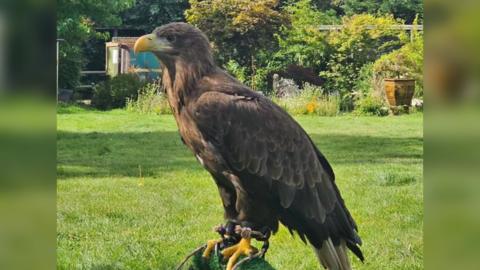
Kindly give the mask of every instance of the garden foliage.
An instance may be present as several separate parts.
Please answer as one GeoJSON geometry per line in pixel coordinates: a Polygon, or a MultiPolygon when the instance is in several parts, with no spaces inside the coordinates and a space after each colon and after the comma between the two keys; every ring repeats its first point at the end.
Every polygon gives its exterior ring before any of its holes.
{"type": "Polygon", "coordinates": [[[97,108],[103,110],[115,108],[120,108],[125,106],[128,99],[136,99],[139,89],[143,88],[144,82],[140,81],[140,80],[136,74],[122,74],[112,78],[110,78],[105,81],[98,84],[94,87],[94,94],[92,100],[92,105],[97,108]]]}
{"type": "MultiPolygon", "coordinates": [[[[403,2],[391,0],[369,1],[269,0],[250,1],[246,0],[162,0],[158,2],[147,0],[135,1],[131,0],[98,2],[62,0],[59,4],[59,18],[57,26],[60,37],[68,40],[61,48],[60,86],[71,88],[77,85],[85,57],[80,45],[90,38],[108,38],[96,32],[95,28],[102,25],[115,26],[123,23],[129,27],[150,31],[158,24],[184,20],[198,27],[209,37],[217,63],[242,82],[257,91],[272,96],[272,78],[275,73],[294,80],[302,89],[306,82],[322,87],[316,102],[315,113],[321,115],[330,115],[345,111],[370,112],[372,107],[379,108],[378,98],[384,99],[382,80],[388,77],[408,77],[416,80],[416,97],[423,98],[423,36],[416,31],[411,42],[406,31],[393,28],[406,22],[416,24],[423,19],[423,9],[420,1],[403,2]],[[320,29],[319,25],[343,25],[340,29],[327,31],[320,29]],[[320,105],[320,101],[330,106],[321,112],[319,108],[327,105],[320,105]],[[367,109],[355,108],[359,106],[367,109]]],[[[127,97],[136,98],[139,87],[126,96],[124,90],[109,91],[112,80],[96,86],[94,104],[105,109],[123,105],[127,97]]],[[[140,99],[130,99],[129,105],[132,110],[142,112],[159,110],[165,114],[168,109],[158,109],[161,103],[161,95],[144,89],[140,93],[140,99]],[[154,99],[153,104],[146,104],[146,97],[154,99]]],[[[305,86],[305,93],[288,100],[279,100],[290,112],[302,113],[312,113],[304,110],[310,91],[305,86]]]]}
{"type": "Polygon", "coordinates": [[[79,84],[80,76],[80,72],[86,63],[87,58],[82,49],[82,45],[89,40],[96,39],[101,39],[106,40],[108,35],[97,32],[95,27],[104,26],[108,26],[112,27],[121,25],[121,20],[119,14],[121,11],[126,9],[134,4],[134,0],[106,0],[100,1],[78,0],[59,0],[57,3],[57,37],[65,40],[60,44],[59,63],[59,84],[61,88],[65,88],[72,89],[79,84]]]}
{"type": "Polygon", "coordinates": [[[280,98],[272,97],[272,100],[288,112],[293,115],[307,115],[330,116],[334,116],[339,113],[339,109],[340,101],[338,96],[333,94],[324,93],[323,89],[309,84],[305,84],[302,91],[297,95],[289,97],[280,98]]]}
{"type": "Polygon", "coordinates": [[[159,82],[151,82],[153,83],[148,83],[138,91],[137,98],[127,98],[127,102],[126,107],[127,111],[137,112],[143,114],[171,114],[171,109],[168,103],[166,94],[161,89],[159,82]]]}
{"type": "Polygon", "coordinates": [[[247,73],[251,78],[248,83],[253,89],[257,89],[256,82],[257,68],[259,60],[257,57],[266,51],[274,51],[277,46],[274,36],[279,30],[280,26],[288,22],[286,17],[281,11],[278,6],[279,0],[259,0],[255,1],[245,0],[208,0],[204,1],[190,0],[191,8],[186,11],[186,20],[200,29],[209,37],[212,42],[217,62],[224,67],[229,61],[233,59],[240,65],[246,68],[247,73]]]}
{"type": "Polygon", "coordinates": [[[389,110],[384,99],[380,96],[374,94],[374,93],[370,93],[357,100],[355,104],[355,109],[354,113],[358,115],[377,116],[385,116],[389,114],[389,110]]]}
{"type": "Polygon", "coordinates": [[[367,14],[363,14],[343,18],[343,23],[344,27],[339,31],[333,31],[329,33],[327,40],[331,53],[325,70],[320,73],[326,80],[325,89],[330,92],[338,91],[343,96],[353,91],[362,67],[366,64],[373,62],[382,55],[390,52],[401,47],[407,41],[407,37],[405,33],[391,28],[391,26],[401,23],[391,16],[377,17],[367,14]]]}
{"type": "Polygon", "coordinates": [[[171,22],[184,20],[184,12],[189,6],[188,0],[135,0],[135,5],[121,12],[122,23],[123,27],[127,28],[143,30],[146,32],[150,32],[158,26],[171,22]]]}
{"type": "Polygon", "coordinates": [[[399,49],[387,54],[381,56],[374,64],[374,73],[379,79],[388,78],[408,78],[415,79],[416,82],[415,97],[423,97],[423,65],[424,61],[423,52],[423,37],[420,33],[415,33],[412,42],[407,43],[399,49]]]}
{"type": "Polygon", "coordinates": [[[284,65],[293,63],[305,67],[311,67],[318,71],[318,69],[322,64],[326,57],[326,48],[327,46],[325,38],[326,32],[321,32],[318,26],[322,24],[339,24],[339,19],[333,13],[333,11],[323,12],[312,8],[310,0],[301,0],[294,4],[286,7],[283,9],[289,17],[290,24],[284,25],[280,28],[280,32],[277,36],[279,44],[279,49],[275,54],[275,58],[280,59],[284,65]]]}
{"type": "Polygon", "coordinates": [[[423,0],[411,0],[407,1],[399,0],[353,0],[335,1],[333,2],[342,2],[341,6],[344,13],[348,16],[356,14],[366,13],[370,14],[379,15],[392,14],[395,18],[399,18],[411,24],[419,14],[419,19],[423,20],[423,0]]]}

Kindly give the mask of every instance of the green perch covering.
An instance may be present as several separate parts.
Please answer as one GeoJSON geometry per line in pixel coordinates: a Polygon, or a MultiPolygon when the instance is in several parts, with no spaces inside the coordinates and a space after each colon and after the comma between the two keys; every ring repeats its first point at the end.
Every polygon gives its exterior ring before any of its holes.
{"type": "MultiPolygon", "coordinates": [[[[192,259],[192,265],[187,269],[192,270],[225,270],[226,262],[222,262],[222,255],[216,255],[212,253],[209,259],[206,260],[202,257],[203,249],[195,254],[192,259]]],[[[255,258],[250,261],[243,263],[237,270],[275,270],[271,265],[262,258],[255,258]]]]}

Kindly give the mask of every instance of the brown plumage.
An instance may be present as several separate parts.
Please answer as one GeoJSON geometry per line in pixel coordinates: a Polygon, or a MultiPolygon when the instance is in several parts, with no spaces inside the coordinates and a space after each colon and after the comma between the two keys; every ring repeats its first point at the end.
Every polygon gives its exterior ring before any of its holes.
{"type": "Polygon", "coordinates": [[[361,243],[355,223],[346,207],[334,180],[335,176],[328,162],[299,124],[287,113],[264,96],[253,91],[219,68],[214,63],[208,40],[204,34],[193,26],[183,23],[172,23],[158,28],[150,35],[142,37],[135,46],[135,51],[152,51],[160,60],[164,67],[162,81],[183,141],[212,176],[218,187],[225,211],[225,218],[229,221],[256,229],[267,228],[273,232],[278,230],[279,222],[283,223],[292,232],[296,231],[302,240],[310,242],[323,266],[329,269],[351,269],[345,252],[347,246],[363,261],[363,255],[358,247],[361,243]]]}

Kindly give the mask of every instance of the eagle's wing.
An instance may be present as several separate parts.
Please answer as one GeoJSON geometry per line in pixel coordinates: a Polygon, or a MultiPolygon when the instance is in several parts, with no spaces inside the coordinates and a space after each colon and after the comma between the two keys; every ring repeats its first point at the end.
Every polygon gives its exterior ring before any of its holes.
{"type": "MultiPolygon", "coordinates": [[[[334,183],[334,174],[328,162],[315,146],[309,137],[296,121],[282,109],[266,98],[238,84],[223,84],[220,89],[205,92],[198,99],[191,112],[200,131],[207,140],[214,145],[232,170],[237,174],[250,176],[245,178],[258,180],[267,182],[271,193],[277,196],[282,207],[290,210],[296,216],[317,224],[325,224],[325,230],[336,230],[329,232],[324,232],[328,238],[331,233],[343,238],[350,238],[356,227],[354,222],[344,205],[337,188],[334,183]]],[[[306,231],[292,226],[303,237],[306,231]]]]}

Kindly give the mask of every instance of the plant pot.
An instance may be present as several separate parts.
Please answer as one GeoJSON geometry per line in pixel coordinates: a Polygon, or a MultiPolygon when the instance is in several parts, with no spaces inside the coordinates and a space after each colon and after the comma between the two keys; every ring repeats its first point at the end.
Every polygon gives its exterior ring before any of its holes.
{"type": "Polygon", "coordinates": [[[398,106],[410,106],[415,89],[415,79],[384,79],[384,87],[388,103],[393,107],[398,106]]]}

